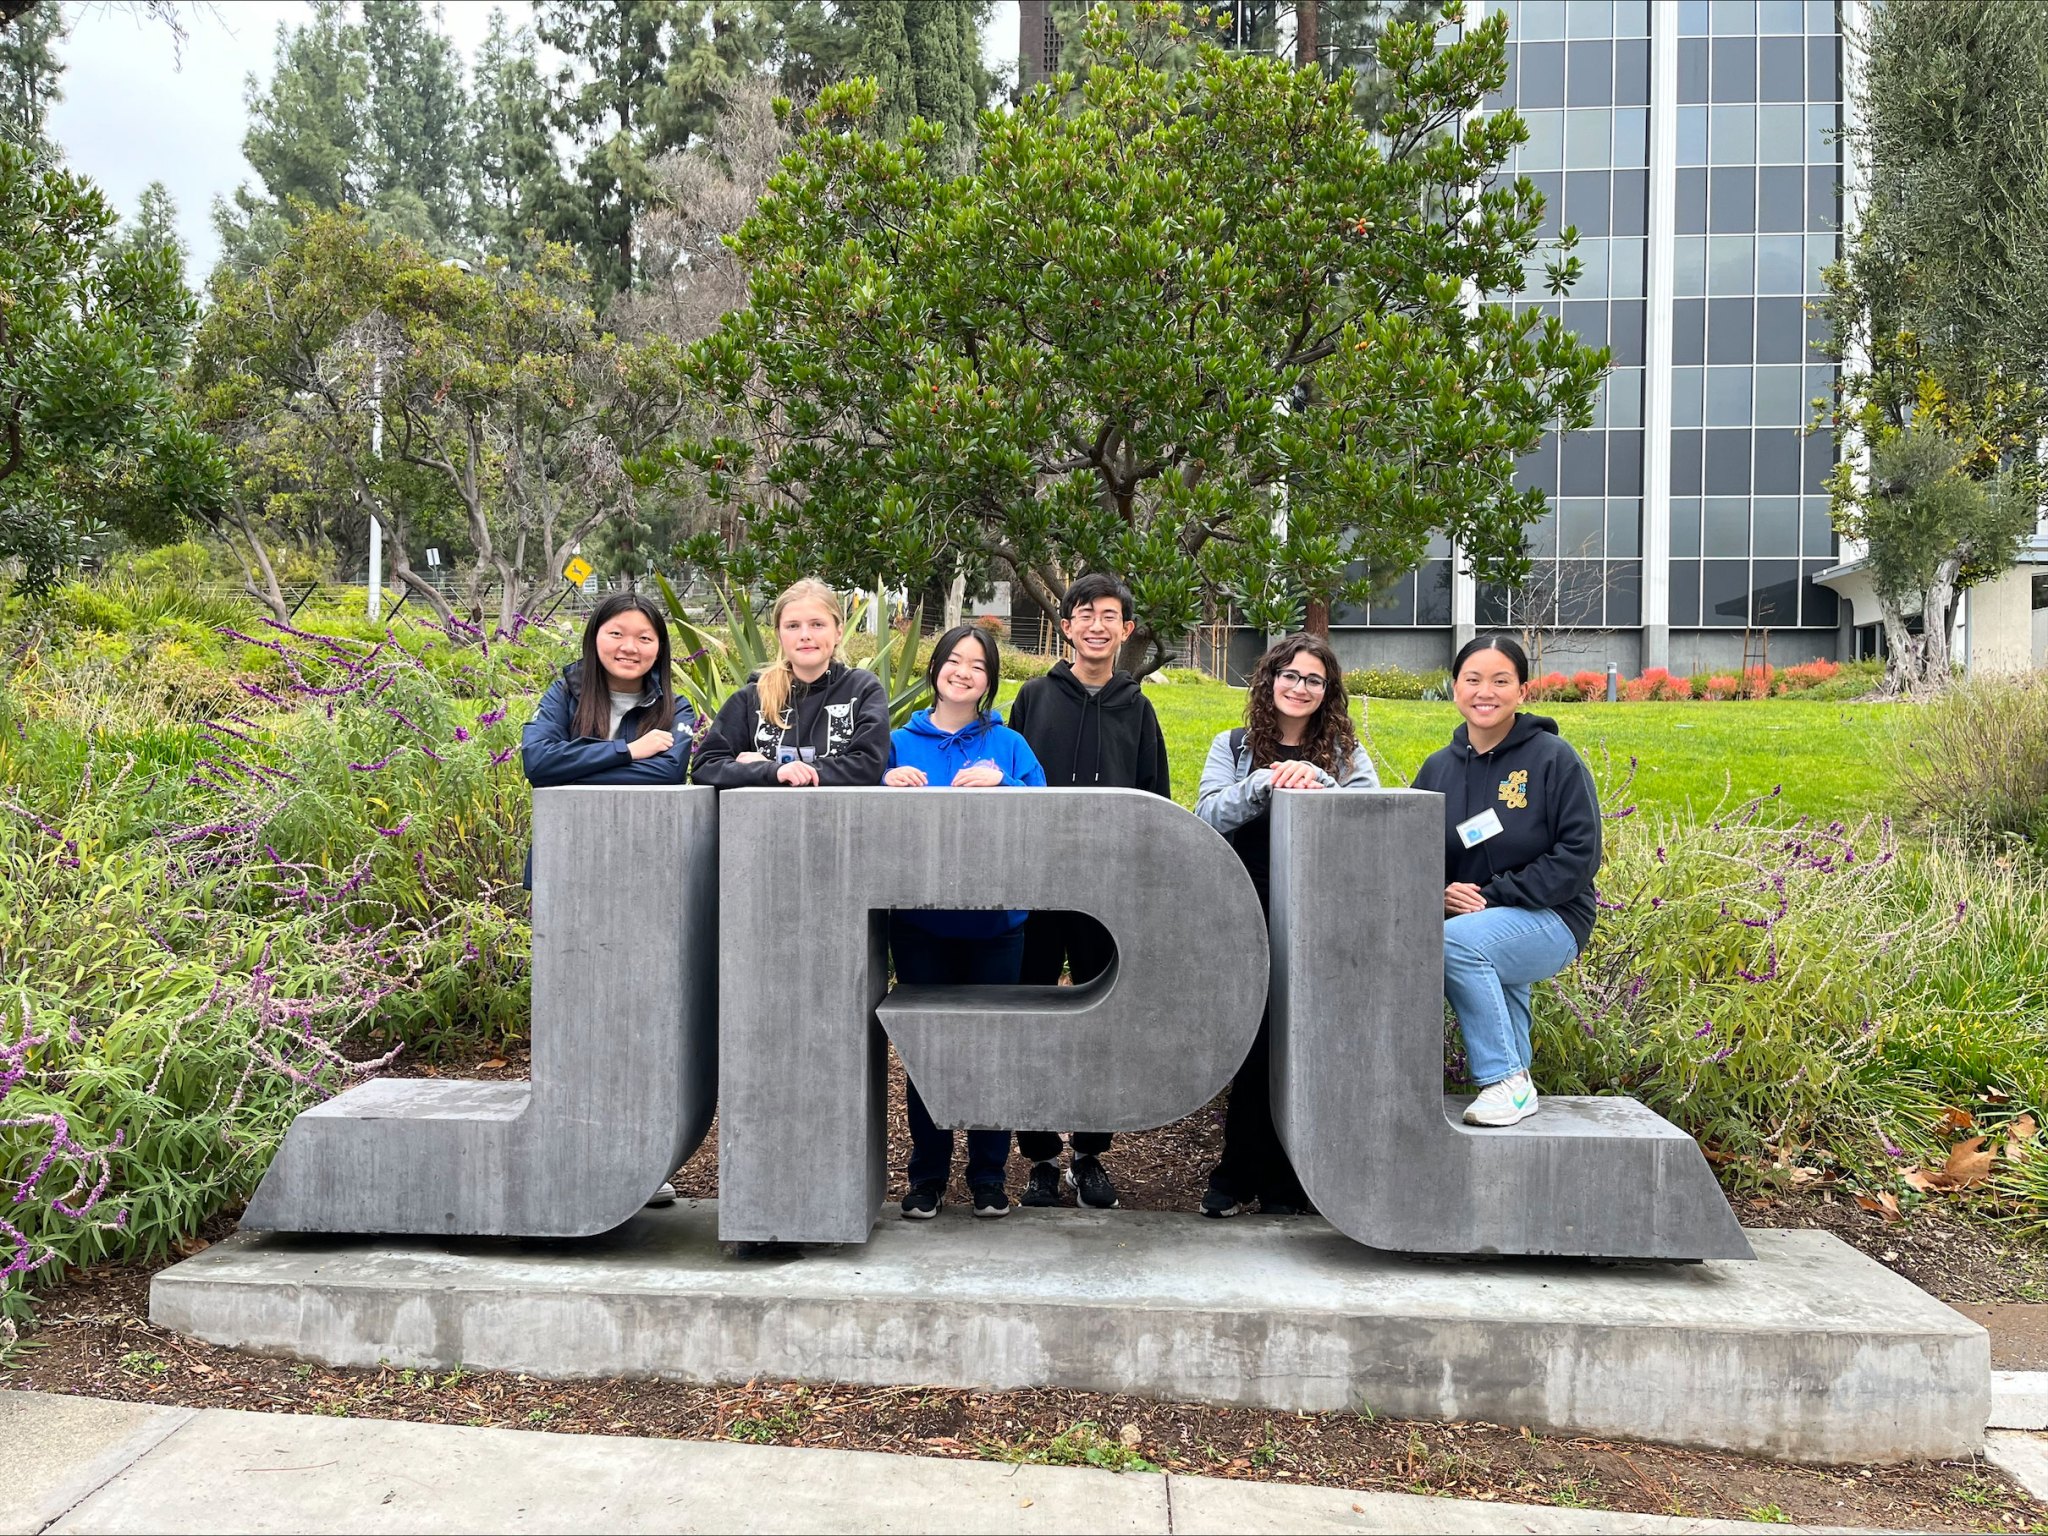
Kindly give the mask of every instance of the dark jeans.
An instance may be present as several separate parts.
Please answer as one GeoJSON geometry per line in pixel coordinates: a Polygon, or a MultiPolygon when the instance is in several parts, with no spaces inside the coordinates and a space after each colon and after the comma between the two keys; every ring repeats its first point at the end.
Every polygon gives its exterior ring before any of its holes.
{"type": "MultiPolygon", "coordinates": [[[[1087,984],[1107,970],[1115,955],[1114,941],[1106,928],[1093,918],[1079,912],[1043,911],[1031,914],[1025,925],[1020,981],[1027,985],[1057,985],[1063,970],[1070,970],[1074,985],[1087,984]]],[[[1016,1138],[1019,1151],[1032,1161],[1055,1161],[1061,1152],[1062,1135],[1055,1131],[1019,1131],[1016,1138]]],[[[1072,1132],[1071,1140],[1075,1155],[1102,1155],[1112,1143],[1111,1132],[1072,1132]]]]}
{"type": "MultiPolygon", "coordinates": [[[[1016,984],[1024,946],[1021,930],[991,938],[954,938],[934,935],[898,917],[890,923],[890,945],[898,983],[924,985],[1016,984]]],[[[907,1115],[913,1147],[906,1176],[912,1186],[949,1179],[956,1133],[935,1126],[913,1082],[906,1077],[907,1115]]],[[[967,1184],[1003,1183],[1011,1138],[1008,1130],[970,1130],[967,1134],[967,1184]]]]}

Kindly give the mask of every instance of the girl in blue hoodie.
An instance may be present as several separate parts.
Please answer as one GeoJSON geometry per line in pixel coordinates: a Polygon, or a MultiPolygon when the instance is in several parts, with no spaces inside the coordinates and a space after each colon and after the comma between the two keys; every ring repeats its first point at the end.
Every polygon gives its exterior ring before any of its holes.
{"type": "MultiPolygon", "coordinates": [[[[1041,767],[1023,736],[1005,726],[992,706],[1000,683],[999,648],[987,631],[961,624],[940,637],[926,671],[935,702],[892,733],[885,785],[899,787],[1043,787],[1047,781],[1041,767]]],[[[890,941],[897,981],[914,985],[1015,984],[1020,976],[1025,911],[910,911],[891,914],[890,941]]],[[[955,1133],[934,1126],[914,1083],[907,1082],[907,1111],[913,1147],[901,1213],[909,1220],[936,1216],[949,1178],[955,1133]]],[[[1010,1142],[1009,1131],[969,1130],[967,1180],[977,1217],[1002,1217],[1011,1208],[1004,1182],[1010,1142]]]]}

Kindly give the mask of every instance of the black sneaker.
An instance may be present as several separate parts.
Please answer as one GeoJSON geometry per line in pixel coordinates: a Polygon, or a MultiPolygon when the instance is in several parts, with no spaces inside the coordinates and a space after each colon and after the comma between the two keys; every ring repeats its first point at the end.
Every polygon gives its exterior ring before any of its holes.
{"type": "Polygon", "coordinates": [[[1011,1203],[1003,1186],[996,1183],[974,1185],[971,1190],[973,1213],[978,1218],[1000,1218],[1009,1215],[1011,1203]]]}
{"type": "Polygon", "coordinates": [[[1118,1203],[1118,1195],[1115,1187],[1098,1159],[1091,1155],[1075,1155],[1068,1178],[1075,1188],[1079,1202],[1085,1206],[1101,1209],[1115,1208],[1118,1203]]]}
{"type": "Polygon", "coordinates": [[[932,1219],[938,1214],[945,1186],[941,1181],[928,1181],[913,1186],[900,1203],[900,1212],[905,1219],[920,1220],[932,1219]]]}
{"type": "Polygon", "coordinates": [[[1202,1215],[1212,1218],[1228,1218],[1250,1211],[1251,1204],[1226,1191],[1212,1180],[1206,1190],[1201,1203],[1202,1215]]]}
{"type": "Polygon", "coordinates": [[[1061,1203],[1061,1172],[1057,1163],[1052,1161],[1040,1161],[1033,1164],[1026,1188],[1022,1194],[1020,1203],[1027,1207],[1055,1207],[1061,1203]]]}

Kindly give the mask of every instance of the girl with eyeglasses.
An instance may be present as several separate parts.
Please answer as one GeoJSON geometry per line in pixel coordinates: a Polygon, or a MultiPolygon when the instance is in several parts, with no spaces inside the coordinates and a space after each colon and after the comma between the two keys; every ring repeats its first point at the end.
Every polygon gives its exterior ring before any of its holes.
{"type": "MultiPolygon", "coordinates": [[[[1245,727],[1219,733],[1212,742],[1200,782],[1196,813],[1231,842],[1253,882],[1264,912],[1270,907],[1269,841],[1271,796],[1276,790],[1377,789],[1377,771],[1356,735],[1336,654],[1323,638],[1303,632],[1270,648],[1256,665],[1247,690],[1245,727]]],[[[1297,1214],[1308,1204],[1273,1123],[1269,1097],[1270,1021],[1263,1016],[1253,1046],[1231,1085],[1222,1158],[1211,1174],[1201,1207],[1205,1216],[1232,1217],[1256,1204],[1265,1214],[1297,1214]]]]}

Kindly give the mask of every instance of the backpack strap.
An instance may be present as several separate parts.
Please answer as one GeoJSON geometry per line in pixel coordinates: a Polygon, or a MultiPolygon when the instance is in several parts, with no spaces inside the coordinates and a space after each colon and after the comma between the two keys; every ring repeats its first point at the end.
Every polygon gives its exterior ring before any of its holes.
{"type": "Polygon", "coordinates": [[[1247,728],[1239,727],[1232,730],[1230,734],[1229,743],[1233,761],[1242,753],[1247,733],[1247,728]]]}

